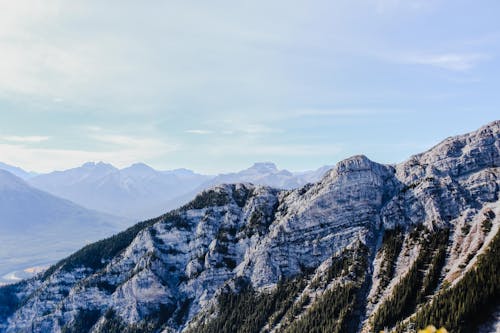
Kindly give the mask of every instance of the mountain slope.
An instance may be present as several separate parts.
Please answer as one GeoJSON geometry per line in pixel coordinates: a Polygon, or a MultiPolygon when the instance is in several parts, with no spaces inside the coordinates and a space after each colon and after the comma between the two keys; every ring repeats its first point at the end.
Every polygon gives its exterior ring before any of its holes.
{"type": "Polygon", "coordinates": [[[426,152],[395,166],[378,164],[363,156],[356,156],[338,163],[320,182],[291,191],[247,184],[221,185],[203,192],[187,205],[160,217],[140,224],[112,238],[90,245],[64,260],[39,277],[0,290],[0,297],[6,305],[0,310],[5,332],[180,332],[370,332],[388,327],[401,331],[409,327],[427,324],[444,325],[452,332],[475,332],[479,324],[487,332],[500,324],[488,315],[500,310],[498,251],[500,217],[500,120],[469,134],[448,139],[426,152]]]}
{"type": "Polygon", "coordinates": [[[0,241],[2,248],[0,255],[0,281],[2,281],[5,274],[34,266],[47,264],[67,255],[87,242],[96,240],[112,233],[122,226],[121,219],[86,209],[66,200],[58,198],[30,186],[26,182],[6,171],[0,169],[0,230],[0,241]]]}
{"type": "Polygon", "coordinates": [[[166,172],[157,171],[142,163],[138,163],[120,170],[109,164],[88,162],[80,167],[63,171],[58,171],[38,176],[30,179],[30,184],[55,195],[66,198],[83,206],[115,215],[138,219],[142,219],[152,216],[156,216],[165,211],[162,204],[166,201],[190,191],[210,177],[201,175],[183,169],[166,172]]]}
{"type": "Polygon", "coordinates": [[[9,165],[4,163],[0,162],[0,170],[5,170],[22,179],[26,179],[31,178],[37,175],[36,173],[32,172],[28,172],[18,167],[9,165]]]}

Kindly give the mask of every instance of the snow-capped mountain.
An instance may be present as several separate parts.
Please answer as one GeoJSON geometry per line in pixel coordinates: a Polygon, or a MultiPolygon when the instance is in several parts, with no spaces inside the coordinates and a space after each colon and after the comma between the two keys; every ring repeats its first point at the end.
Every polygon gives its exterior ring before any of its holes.
{"type": "Polygon", "coordinates": [[[298,174],[293,174],[286,170],[280,170],[272,163],[256,163],[250,168],[234,173],[221,174],[216,177],[198,174],[188,169],[179,169],[167,171],[158,171],[143,163],[137,163],[123,169],[119,169],[109,164],[101,162],[97,163],[90,162],[79,167],[63,171],[58,171],[33,177],[29,181],[33,186],[58,196],[65,198],[85,207],[115,215],[139,220],[157,216],[170,209],[174,209],[191,200],[201,191],[215,185],[229,183],[247,182],[287,189],[296,188],[308,182],[313,182],[319,180],[327,170],[328,166],[317,170],[298,174]]]}
{"type": "Polygon", "coordinates": [[[281,189],[292,189],[304,185],[309,182],[315,182],[322,178],[323,176],[331,167],[323,167],[317,170],[300,173],[293,173],[287,170],[279,170],[275,164],[270,162],[254,163],[251,167],[235,173],[228,173],[219,175],[203,185],[206,188],[214,185],[236,183],[245,183],[245,182],[273,187],[281,189]]]}
{"type": "Polygon", "coordinates": [[[136,219],[143,219],[158,215],[165,211],[162,203],[182,195],[192,190],[208,179],[209,177],[183,169],[166,172],[158,171],[142,163],[138,163],[123,169],[118,169],[111,165],[102,162],[96,163],[90,162],[79,167],[63,171],[58,171],[41,175],[30,179],[30,184],[55,195],[68,199],[85,207],[115,215],[136,219]]]}
{"type": "MultiPolygon", "coordinates": [[[[1,246],[0,257],[0,282],[8,281],[9,277],[3,275],[31,267],[55,262],[59,258],[64,257],[85,244],[110,235],[124,226],[123,219],[89,210],[70,202],[29,186],[25,181],[4,170],[0,170],[0,242],[1,246]]],[[[11,279],[16,279],[12,274],[11,279]]]]}
{"type": "Polygon", "coordinates": [[[427,324],[445,325],[450,332],[494,332],[499,329],[500,293],[500,232],[500,121],[496,121],[472,133],[447,139],[428,151],[397,165],[380,165],[363,156],[355,156],[340,162],[318,182],[291,191],[247,184],[219,185],[203,192],[187,205],[157,218],[140,223],[113,237],[87,246],[33,279],[0,289],[1,332],[362,332],[377,332],[385,328],[412,331],[427,324]]]}

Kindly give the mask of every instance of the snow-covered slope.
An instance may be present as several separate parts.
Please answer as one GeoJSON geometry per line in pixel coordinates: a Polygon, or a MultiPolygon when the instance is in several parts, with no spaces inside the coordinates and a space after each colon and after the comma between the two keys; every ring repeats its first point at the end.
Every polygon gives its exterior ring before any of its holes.
{"type": "Polygon", "coordinates": [[[85,209],[67,200],[61,199],[29,186],[25,181],[4,170],[0,170],[0,278],[0,282],[5,281],[4,275],[19,270],[23,270],[35,266],[51,263],[69,254],[85,244],[109,235],[123,227],[123,219],[85,209]]]}
{"type": "Polygon", "coordinates": [[[109,164],[88,162],[80,167],[63,171],[58,171],[47,174],[40,175],[29,180],[32,185],[53,194],[67,199],[89,208],[115,215],[136,219],[143,219],[158,215],[165,211],[163,204],[167,201],[186,193],[192,190],[210,177],[197,174],[185,169],[175,170],[168,172],[157,171],[141,162],[120,170],[109,164]]]}
{"type": "Polygon", "coordinates": [[[158,218],[144,222],[112,238],[90,245],[59,263],[44,274],[14,286],[0,288],[0,298],[8,304],[0,309],[5,332],[215,332],[370,332],[398,326],[399,331],[424,324],[445,324],[454,332],[471,332],[476,325],[486,321],[485,330],[499,324],[487,314],[499,310],[498,264],[500,213],[500,121],[496,121],[472,133],[448,139],[426,152],[394,166],[375,163],[364,156],[356,156],[340,162],[320,181],[294,190],[282,190],[248,184],[220,185],[203,192],[187,205],[158,218]]]}

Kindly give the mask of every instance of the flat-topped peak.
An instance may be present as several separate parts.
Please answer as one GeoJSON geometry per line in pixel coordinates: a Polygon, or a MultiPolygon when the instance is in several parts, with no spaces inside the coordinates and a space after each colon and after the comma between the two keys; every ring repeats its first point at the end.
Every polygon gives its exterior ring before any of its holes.
{"type": "Polygon", "coordinates": [[[333,181],[340,176],[352,174],[362,172],[372,172],[384,177],[388,176],[394,172],[390,171],[393,167],[374,162],[364,155],[355,155],[337,163],[330,171],[326,173],[323,179],[328,182],[333,181]]]}
{"type": "Polygon", "coordinates": [[[248,169],[246,170],[255,170],[262,173],[268,173],[277,172],[278,170],[276,164],[271,162],[256,162],[248,169]]]}
{"type": "Polygon", "coordinates": [[[371,167],[375,162],[371,161],[369,158],[364,155],[355,155],[339,162],[338,162],[335,168],[338,172],[349,171],[354,171],[363,170],[371,167]]]}

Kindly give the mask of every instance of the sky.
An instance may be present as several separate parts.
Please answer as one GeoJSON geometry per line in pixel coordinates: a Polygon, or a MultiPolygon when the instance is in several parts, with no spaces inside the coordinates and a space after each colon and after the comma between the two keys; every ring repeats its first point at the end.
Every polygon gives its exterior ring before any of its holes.
{"type": "Polygon", "coordinates": [[[0,161],[32,171],[45,172],[75,167],[87,161],[104,161],[122,167],[141,161],[159,169],[187,168],[204,173],[217,173],[242,169],[257,161],[272,161],[289,170],[306,170],[333,164],[352,155],[363,154],[378,162],[395,164],[431,147],[446,137],[471,131],[500,117],[500,26],[498,1],[425,0],[275,1],[194,1],[0,0],[0,161]]]}

